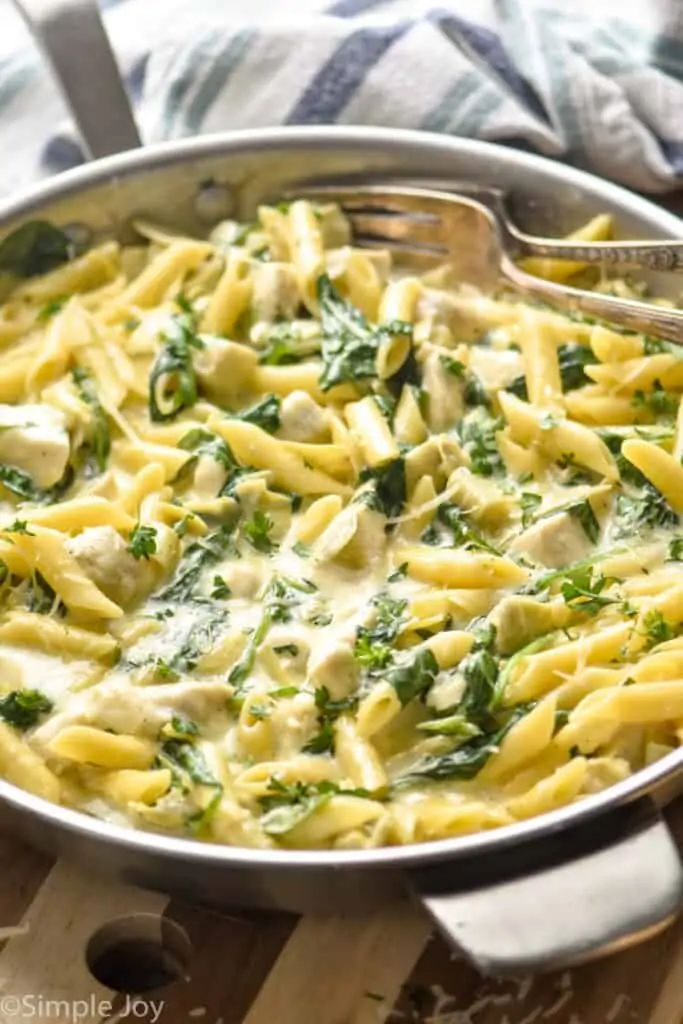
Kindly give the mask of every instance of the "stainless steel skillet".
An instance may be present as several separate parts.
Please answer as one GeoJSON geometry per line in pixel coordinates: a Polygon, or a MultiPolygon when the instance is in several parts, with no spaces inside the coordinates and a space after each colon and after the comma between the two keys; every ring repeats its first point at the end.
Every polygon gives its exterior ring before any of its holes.
{"type": "MultiPolygon", "coordinates": [[[[673,754],[609,790],[549,815],[492,832],[418,846],[365,851],[253,851],[125,830],[45,802],[0,780],[0,816],[4,826],[34,843],[109,871],[126,881],[181,893],[194,900],[327,913],[356,911],[386,900],[412,897],[421,901],[453,943],[482,969],[497,974],[554,966],[610,951],[665,926],[683,905],[683,866],[661,810],[683,787],[683,751],[673,754]]],[[[249,216],[257,202],[301,188],[309,181],[386,180],[423,183],[471,180],[519,195],[518,217],[525,228],[556,235],[600,211],[614,212],[625,237],[682,237],[680,220],[612,184],[545,160],[492,145],[404,131],[318,127],[244,132],[185,141],[107,157],[0,204],[0,230],[3,234],[33,216],[85,226],[93,240],[110,234],[125,238],[127,221],[136,214],[174,223],[188,231],[204,230],[222,216],[249,216]]],[[[43,43],[51,52],[92,153],[138,142],[93,0],[31,0],[42,18],[43,43]],[[82,53],[85,77],[60,63],[82,53]],[[72,26],[66,47],[64,25],[72,26]]]]}

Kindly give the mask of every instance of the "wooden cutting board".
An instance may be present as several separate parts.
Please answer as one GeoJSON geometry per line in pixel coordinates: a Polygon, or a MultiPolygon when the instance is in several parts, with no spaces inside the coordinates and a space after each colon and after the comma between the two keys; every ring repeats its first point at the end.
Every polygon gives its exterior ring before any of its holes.
{"type": "MultiPolygon", "coordinates": [[[[670,929],[647,943],[600,962],[538,978],[486,980],[453,955],[419,910],[405,906],[361,918],[302,918],[276,913],[214,912],[88,874],[64,861],[56,863],[8,838],[0,840],[0,926],[19,926],[0,951],[0,1024],[29,1020],[61,1024],[93,1024],[105,1020],[167,1024],[460,1024],[679,1024],[683,1021],[683,918],[670,929]],[[154,977],[161,949],[179,977],[133,999],[111,989],[154,977]],[[143,945],[130,946],[131,937],[142,932],[147,938],[143,945]]],[[[683,802],[676,804],[671,819],[679,841],[683,845],[683,802]]]]}

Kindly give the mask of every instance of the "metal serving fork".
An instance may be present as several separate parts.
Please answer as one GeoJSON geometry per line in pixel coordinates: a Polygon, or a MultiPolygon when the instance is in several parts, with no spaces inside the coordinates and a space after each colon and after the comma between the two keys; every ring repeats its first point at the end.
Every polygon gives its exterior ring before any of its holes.
{"type": "Polygon", "coordinates": [[[523,233],[501,217],[503,195],[492,189],[479,190],[493,207],[456,193],[416,187],[368,185],[355,187],[322,185],[304,186],[298,194],[308,198],[339,203],[351,221],[356,245],[389,248],[412,263],[451,264],[455,279],[491,291],[502,282],[529,297],[546,303],[559,311],[599,318],[632,330],[652,334],[683,345],[683,310],[615,297],[559,284],[527,273],[514,263],[513,256],[524,254],[602,264],[658,269],[683,269],[683,243],[668,241],[589,243],[538,239],[523,233]]]}

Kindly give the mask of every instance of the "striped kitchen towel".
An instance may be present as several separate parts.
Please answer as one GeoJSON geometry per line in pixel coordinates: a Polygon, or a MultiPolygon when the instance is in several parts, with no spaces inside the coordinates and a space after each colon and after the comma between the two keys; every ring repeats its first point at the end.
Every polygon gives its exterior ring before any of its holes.
{"type": "MultiPolygon", "coordinates": [[[[146,142],[229,129],[270,125],[341,123],[408,127],[505,142],[566,160],[643,191],[662,192],[683,183],[683,2],[677,0],[393,0],[102,0],[107,22],[146,142]]],[[[11,0],[0,0],[0,193],[82,162],[83,154],[64,107],[11,0]]]]}

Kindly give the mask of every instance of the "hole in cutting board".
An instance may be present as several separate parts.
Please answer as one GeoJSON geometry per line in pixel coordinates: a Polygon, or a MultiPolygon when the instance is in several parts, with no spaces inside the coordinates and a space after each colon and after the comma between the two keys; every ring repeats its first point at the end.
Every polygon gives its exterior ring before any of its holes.
{"type": "Polygon", "coordinates": [[[186,931],[173,921],[156,914],[138,913],[111,920],[96,930],[90,938],[86,950],[86,963],[94,978],[108,988],[120,993],[139,994],[161,988],[181,979],[188,980],[192,946],[186,931]]]}

